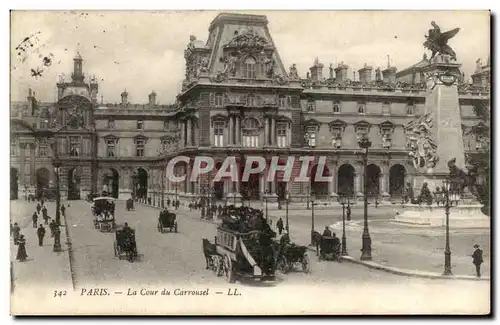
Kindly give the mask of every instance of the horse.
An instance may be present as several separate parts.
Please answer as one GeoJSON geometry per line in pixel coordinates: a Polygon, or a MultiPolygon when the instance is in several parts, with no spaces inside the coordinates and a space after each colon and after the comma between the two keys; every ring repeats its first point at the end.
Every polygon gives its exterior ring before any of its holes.
{"type": "Polygon", "coordinates": [[[216,244],[212,244],[208,239],[204,238],[202,240],[202,244],[203,252],[205,257],[206,263],[206,269],[210,269],[211,266],[213,266],[212,263],[211,256],[215,254],[216,254],[216,244]]]}
{"type": "Polygon", "coordinates": [[[123,250],[126,254],[126,257],[129,262],[133,262],[137,256],[136,248],[135,245],[135,241],[131,234],[126,235],[128,236],[124,236],[123,249],[123,250]]]}

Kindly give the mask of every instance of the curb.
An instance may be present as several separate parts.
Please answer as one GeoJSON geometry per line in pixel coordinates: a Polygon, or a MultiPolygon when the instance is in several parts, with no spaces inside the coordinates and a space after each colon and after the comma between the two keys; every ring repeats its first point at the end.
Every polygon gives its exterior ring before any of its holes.
{"type": "Polygon", "coordinates": [[[66,236],[66,244],[68,249],[69,265],[73,290],[76,290],[76,282],[77,284],[76,277],[76,271],[74,267],[74,254],[73,256],[71,237],[70,237],[68,224],[66,216],[66,212],[63,217],[64,219],[64,224],[66,236]]]}

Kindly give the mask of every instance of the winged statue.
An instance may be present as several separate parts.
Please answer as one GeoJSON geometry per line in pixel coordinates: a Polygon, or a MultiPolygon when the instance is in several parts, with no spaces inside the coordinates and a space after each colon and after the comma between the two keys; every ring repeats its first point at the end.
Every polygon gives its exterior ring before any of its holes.
{"type": "Polygon", "coordinates": [[[459,32],[460,28],[456,28],[446,32],[442,33],[439,26],[432,20],[431,25],[434,27],[428,31],[428,35],[425,35],[426,40],[423,44],[425,48],[429,49],[432,53],[431,59],[435,57],[436,54],[441,54],[450,55],[452,59],[456,60],[456,54],[451,47],[447,44],[448,40],[452,38],[459,32]]]}

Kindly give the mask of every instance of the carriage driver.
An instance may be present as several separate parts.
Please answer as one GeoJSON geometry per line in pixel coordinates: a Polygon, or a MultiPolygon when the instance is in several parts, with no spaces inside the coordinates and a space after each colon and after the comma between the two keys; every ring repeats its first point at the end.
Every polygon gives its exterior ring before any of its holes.
{"type": "Polygon", "coordinates": [[[325,229],[323,233],[323,237],[330,237],[332,236],[332,232],[330,230],[328,226],[325,226],[325,229]]]}
{"type": "Polygon", "coordinates": [[[125,222],[123,229],[123,233],[128,234],[130,234],[132,229],[127,225],[129,224],[125,222]]]}

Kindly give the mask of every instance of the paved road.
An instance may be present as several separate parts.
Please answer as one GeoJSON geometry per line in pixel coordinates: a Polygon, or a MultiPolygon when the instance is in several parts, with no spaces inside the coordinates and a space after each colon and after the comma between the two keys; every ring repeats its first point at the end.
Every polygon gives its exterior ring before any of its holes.
{"type": "MultiPolygon", "coordinates": [[[[77,289],[97,287],[112,287],[125,292],[127,287],[138,287],[159,288],[171,286],[179,287],[228,288],[228,284],[223,277],[218,278],[212,272],[205,270],[201,239],[206,238],[213,239],[216,225],[198,220],[200,212],[189,212],[183,209],[178,211],[179,233],[169,233],[161,234],[156,230],[158,210],[144,205],[136,204],[136,211],[126,212],[124,202],[116,202],[116,213],[118,223],[128,222],[130,226],[136,229],[136,239],[141,260],[131,263],[114,257],[113,244],[114,234],[101,233],[93,228],[89,204],[81,201],[72,203],[68,215],[68,221],[75,259],[73,267],[76,269],[77,289]]],[[[384,295],[393,296],[396,291],[407,292],[402,299],[406,301],[405,306],[414,306],[414,299],[425,299],[418,307],[432,306],[431,301],[439,302],[435,294],[449,291],[466,290],[471,295],[457,302],[460,306],[470,304],[473,298],[479,295],[483,302],[488,299],[489,284],[485,283],[439,280],[432,280],[398,276],[370,269],[350,263],[318,262],[315,256],[310,254],[312,273],[293,272],[286,275],[279,275],[278,282],[262,291],[262,286],[239,282],[234,286],[245,292],[246,298],[240,301],[242,305],[245,299],[261,299],[271,304],[276,303],[276,299],[286,299],[291,293],[304,295],[298,301],[305,308],[321,307],[344,312],[357,311],[351,307],[359,300],[376,300],[378,304],[384,295]],[[324,300],[318,301],[319,294],[310,290],[315,289],[338,293],[338,298],[344,300],[333,303],[324,300]],[[353,301],[352,292],[363,290],[366,295],[353,301]],[[340,308],[348,303],[350,307],[340,308]],[[339,298],[344,295],[349,298],[339,298]]],[[[200,300],[200,305],[185,307],[192,311],[200,311],[207,307],[200,300]]],[[[394,312],[404,305],[401,301],[386,308],[394,312]]],[[[264,310],[265,304],[254,310],[264,310]]],[[[151,310],[159,307],[150,305],[151,310]]],[[[373,309],[382,305],[372,305],[373,309]]],[[[276,313],[283,309],[276,308],[276,313]]]]}

